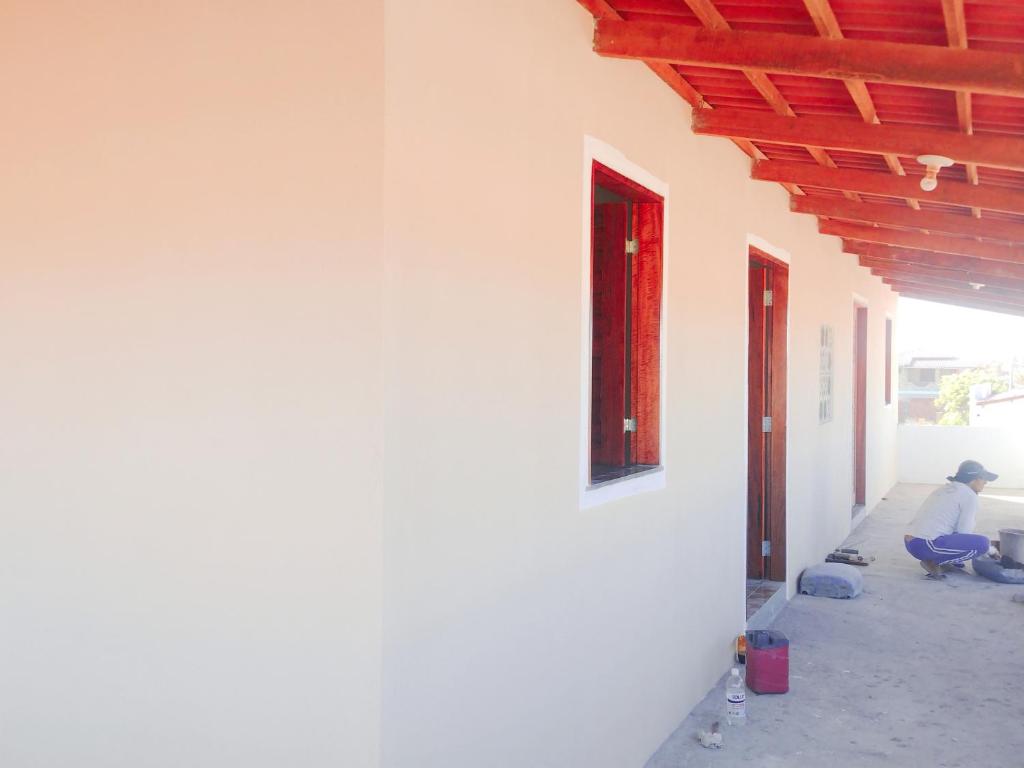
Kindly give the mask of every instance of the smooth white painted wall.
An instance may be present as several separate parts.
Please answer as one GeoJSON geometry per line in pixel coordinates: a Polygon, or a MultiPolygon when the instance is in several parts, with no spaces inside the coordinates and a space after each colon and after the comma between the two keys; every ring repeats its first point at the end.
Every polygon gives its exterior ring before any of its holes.
{"type": "Polygon", "coordinates": [[[449,0],[388,10],[386,215],[389,222],[388,356],[387,360],[383,764],[389,768],[469,766],[640,766],[727,666],[732,636],[742,629],[746,500],[746,243],[751,233],[791,253],[789,576],[818,561],[849,532],[852,501],[852,305],[855,292],[870,302],[868,502],[873,505],[894,481],[895,406],[882,406],[884,315],[895,311],[895,296],[816,230],[813,218],[791,215],[782,189],[748,181],[749,160],[727,142],[689,134],[689,107],[639,63],[598,59],[591,51],[592,19],[574,3],[525,2],[510,6],[449,0]],[[669,185],[668,388],[666,488],[583,511],[578,508],[581,158],[586,134],[601,139],[669,185]],[[818,328],[825,321],[836,327],[836,418],[828,425],[817,424],[818,328]]]}
{"type": "Polygon", "coordinates": [[[1024,398],[1018,398],[993,402],[986,405],[972,403],[971,414],[971,426],[975,426],[1001,428],[1009,430],[1024,431],[1024,398]]]}
{"type": "Polygon", "coordinates": [[[893,295],[789,208],[780,188],[747,181],[747,160],[726,142],[688,134],[689,109],[641,64],[598,59],[590,50],[591,20],[576,4],[530,1],[510,7],[460,0],[356,9],[326,3],[132,6],[110,0],[84,8],[8,2],[0,26],[4,156],[11,159],[0,188],[0,348],[7,366],[0,383],[2,544],[0,695],[4,766],[375,766],[411,766],[639,765],[726,667],[731,638],[743,625],[746,447],[746,242],[752,234],[791,253],[789,573],[817,560],[848,532],[852,485],[850,388],[853,292],[871,302],[868,503],[888,489],[895,413],[879,407],[881,324],[893,295]],[[580,187],[584,135],[601,138],[671,185],[666,489],[587,510],[579,509],[580,187]],[[822,321],[836,326],[836,420],[817,426],[817,337],[822,321]]]}
{"type": "Polygon", "coordinates": [[[927,484],[943,484],[947,476],[954,474],[960,462],[966,459],[978,460],[1000,477],[989,486],[995,488],[1024,488],[1024,431],[1000,427],[919,425],[901,424],[898,432],[899,482],[927,484]]]}
{"type": "Polygon", "coordinates": [[[17,0],[0,8],[0,262],[0,530],[0,763],[6,768],[365,767],[378,765],[381,633],[380,214],[383,150],[383,9],[326,2],[41,3],[17,0]]]}

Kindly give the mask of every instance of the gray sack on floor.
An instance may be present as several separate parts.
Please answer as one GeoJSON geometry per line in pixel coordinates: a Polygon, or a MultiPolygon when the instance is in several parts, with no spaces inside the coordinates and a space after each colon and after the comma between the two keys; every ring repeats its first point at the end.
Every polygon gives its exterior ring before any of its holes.
{"type": "Polygon", "coordinates": [[[972,561],[972,566],[975,573],[993,581],[1010,584],[1024,584],[1024,569],[1004,568],[1000,561],[985,555],[972,561]]]}
{"type": "Polygon", "coordinates": [[[843,599],[854,598],[863,591],[863,577],[858,567],[842,563],[824,563],[807,568],[801,575],[799,582],[799,590],[802,594],[843,599]]]}

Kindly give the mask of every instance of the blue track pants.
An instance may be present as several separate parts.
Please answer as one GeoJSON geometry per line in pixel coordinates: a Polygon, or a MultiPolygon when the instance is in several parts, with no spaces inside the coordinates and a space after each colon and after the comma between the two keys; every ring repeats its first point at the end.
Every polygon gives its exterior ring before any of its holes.
{"type": "Polygon", "coordinates": [[[947,564],[962,563],[988,552],[990,543],[986,537],[978,534],[969,534],[955,533],[948,535],[940,536],[934,539],[913,538],[906,542],[905,546],[910,555],[919,560],[929,560],[939,564],[947,564]]]}

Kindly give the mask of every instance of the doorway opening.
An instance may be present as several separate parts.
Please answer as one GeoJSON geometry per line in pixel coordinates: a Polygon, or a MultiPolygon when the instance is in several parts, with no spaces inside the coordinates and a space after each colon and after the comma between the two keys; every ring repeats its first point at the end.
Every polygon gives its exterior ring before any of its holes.
{"type": "Polygon", "coordinates": [[[864,507],[866,500],[866,417],[868,310],[864,304],[857,301],[854,305],[855,316],[854,331],[854,359],[853,363],[854,379],[853,385],[854,399],[853,491],[854,497],[853,501],[852,516],[856,517],[864,507]]]}
{"type": "Polygon", "coordinates": [[[749,334],[748,339],[748,509],[747,532],[747,602],[748,618],[784,584],[786,575],[786,430],[788,265],[755,248],[749,252],[748,285],[749,334]]]}

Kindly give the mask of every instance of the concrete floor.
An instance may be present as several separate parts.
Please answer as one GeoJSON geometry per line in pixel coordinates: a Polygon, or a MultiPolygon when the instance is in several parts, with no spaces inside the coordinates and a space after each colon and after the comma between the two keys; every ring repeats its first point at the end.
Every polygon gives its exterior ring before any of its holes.
{"type": "MultiPolygon", "coordinates": [[[[1016,768],[1024,765],[1024,607],[1010,599],[1024,587],[993,583],[969,572],[950,575],[943,583],[929,580],[902,547],[904,528],[932,486],[898,485],[846,541],[846,545],[877,555],[877,562],[864,569],[865,593],[852,601],[796,596],[773,624],[790,638],[790,693],[763,697],[748,692],[749,723],[740,729],[723,725],[724,681],[698,705],[647,764],[647,768],[822,766],[826,768],[923,768],[983,765],[1016,768]],[[695,734],[716,719],[722,719],[725,743],[722,750],[706,750],[697,743],[695,734]]],[[[996,539],[998,527],[1024,528],[1024,491],[991,490],[982,497],[978,531],[996,539]]]]}

